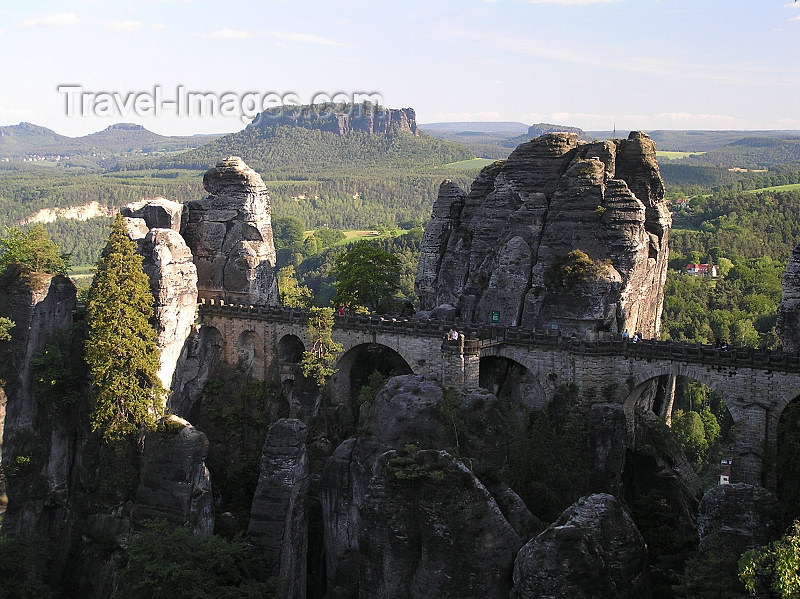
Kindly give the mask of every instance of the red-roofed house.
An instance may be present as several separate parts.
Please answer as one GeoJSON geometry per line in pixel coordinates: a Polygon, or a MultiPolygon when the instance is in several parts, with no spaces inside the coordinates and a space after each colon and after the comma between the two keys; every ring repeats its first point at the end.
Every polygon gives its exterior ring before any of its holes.
{"type": "Polygon", "coordinates": [[[686,267],[686,272],[693,276],[709,276],[714,278],[718,276],[718,270],[716,265],[710,264],[699,264],[689,263],[686,267]]]}

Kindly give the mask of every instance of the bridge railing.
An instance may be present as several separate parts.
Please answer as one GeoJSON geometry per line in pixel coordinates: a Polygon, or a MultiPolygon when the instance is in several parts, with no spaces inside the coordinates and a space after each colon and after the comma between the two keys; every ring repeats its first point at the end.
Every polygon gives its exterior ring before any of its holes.
{"type": "MultiPolygon", "coordinates": [[[[800,354],[774,350],[765,350],[739,347],[717,348],[711,345],[670,341],[644,340],[637,342],[617,336],[601,340],[590,340],[564,336],[550,329],[537,330],[472,323],[352,314],[340,315],[335,316],[335,328],[359,331],[381,332],[419,337],[442,337],[452,326],[462,333],[472,348],[486,349],[501,344],[567,351],[580,354],[625,356],[637,359],[667,359],[726,367],[751,367],[766,370],[800,372],[800,354]]],[[[305,325],[308,315],[306,310],[273,306],[235,305],[213,300],[203,301],[199,305],[200,314],[305,325]]]]}

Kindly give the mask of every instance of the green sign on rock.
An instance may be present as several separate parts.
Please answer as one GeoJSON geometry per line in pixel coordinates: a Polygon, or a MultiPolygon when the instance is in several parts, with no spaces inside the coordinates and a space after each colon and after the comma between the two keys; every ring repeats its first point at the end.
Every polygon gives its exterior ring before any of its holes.
{"type": "Polygon", "coordinates": [[[491,322],[494,323],[499,323],[500,319],[500,312],[494,309],[491,313],[491,322]]]}

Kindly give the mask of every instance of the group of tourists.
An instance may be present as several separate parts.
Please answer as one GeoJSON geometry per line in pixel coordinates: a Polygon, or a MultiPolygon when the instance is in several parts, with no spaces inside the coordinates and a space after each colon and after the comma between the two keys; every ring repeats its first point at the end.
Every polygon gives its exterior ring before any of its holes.
{"type": "Polygon", "coordinates": [[[643,339],[641,332],[634,332],[633,336],[630,335],[627,329],[624,329],[622,335],[622,339],[626,341],[629,340],[633,343],[637,343],[643,339]]]}

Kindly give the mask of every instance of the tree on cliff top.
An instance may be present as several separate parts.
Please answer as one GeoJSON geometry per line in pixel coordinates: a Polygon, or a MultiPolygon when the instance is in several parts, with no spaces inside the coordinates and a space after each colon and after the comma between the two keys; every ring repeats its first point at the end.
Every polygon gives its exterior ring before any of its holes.
{"type": "Polygon", "coordinates": [[[87,317],[89,328],[86,356],[90,369],[94,403],[90,419],[93,430],[100,430],[105,440],[114,440],[139,431],[140,427],[153,428],[161,409],[160,397],[164,391],[157,376],[159,357],[155,331],[148,321],[153,313],[153,299],[147,275],[142,271],[142,257],[136,253],[136,244],[128,237],[122,217],[118,215],[114,221],[105,251],[99,262],[89,294],[87,317]]]}
{"type": "Polygon", "coordinates": [[[0,240],[0,273],[11,263],[21,263],[36,271],[58,274],[66,274],[68,266],[68,255],[61,254],[59,247],[51,240],[46,230],[42,224],[38,223],[25,232],[17,228],[6,228],[6,237],[0,240]]]}

